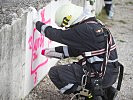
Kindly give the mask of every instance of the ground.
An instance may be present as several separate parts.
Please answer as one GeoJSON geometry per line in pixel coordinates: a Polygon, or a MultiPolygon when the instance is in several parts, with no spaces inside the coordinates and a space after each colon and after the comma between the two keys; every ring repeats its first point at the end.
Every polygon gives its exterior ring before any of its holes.
{"type": "MultiPolygon", "coordinates": [[[[132,72],[133,64],[133,42],[132,44],[133,38],[133,1],[131,0],[114,0],[115,8],[115,14],[112,20],[110,20],[104,19],[105,24],[108,26],[112,33],[115,39],[117,46],[119,61],[123,64],[125,68],[124,72],[124,76],[122,85],[121,90],[118,95],[117,100],[133,100],[133,70],[132,72]]],[[[26,100],[70,100],[70,99],[72,95],[64,95],[59,93],[57,88],[56,88],[50,80],[48,76],[46,76],[30,93],[25,99],[26,100]]],[[[8,9],[5,7],[4,6],[3,11],[0,11],[0,28],[5,24],[11,24],[12,20],[12,17],[15,16],[19,17],[19,11],[20,13],[21,7],[26,8],[30,5],[27,5],[23,3],[23,7],[22,7],[22,3],[20,7],[16,6],[10,8],[12,9],[8,9]],[[16,16],[17,11],[18,13],[16,16]],[[8,14],[11,13],[13,14],[8,14]]]]}
{"type": "Polygon", "coordinates": [[[39,9],[44,6],[52,0],[21,0],[23,1],[19,0],[19,1],[16,0],[16,2],[12,2],[13,0],[7,2],[3,2],[2,4],[1,0],[0,1],[0,28],[6,24],[10,24],[11,25],[13,20],[17,20],[15,19],[20,18],[24,10],[25,11],[29,6],[33,6],[37,9],[39,9]]]}

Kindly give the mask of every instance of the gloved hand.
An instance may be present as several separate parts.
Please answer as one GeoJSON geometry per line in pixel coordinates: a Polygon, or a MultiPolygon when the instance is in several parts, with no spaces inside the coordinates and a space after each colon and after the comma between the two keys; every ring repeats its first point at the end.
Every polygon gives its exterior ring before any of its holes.
{"type": "Polygon", "coordinates": [[[37,21],[36,24],[36,28],[41,34],[42,28],[42,26],[46,24],[39,21],[37,21]]]}
{"type": "Polygon", "coordinates": [[[43,55],[47,57],[54,58],[62,59],[63,58],[63,54],[61,53],[56,52],[55,49],[56,48],[45,48],[47,49],[43,49],[41,53],[43,55]]]}

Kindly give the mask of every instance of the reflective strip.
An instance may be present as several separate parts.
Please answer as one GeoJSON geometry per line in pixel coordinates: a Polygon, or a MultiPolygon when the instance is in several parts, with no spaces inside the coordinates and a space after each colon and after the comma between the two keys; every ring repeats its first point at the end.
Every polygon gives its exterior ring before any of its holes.
{"type": "MultiPolygon", "coordinates": [[[[85,52],[85,56],[93,56],[100,55],[105,53],[105,49],[100,49],[102,50],[98,50],[89,52],[85,52]]],[[[116,47],[116,45],[115,44],[111,46],[110,51],[114,50],[116,47]]]]}
{"type": "MultiPolygon", "coordinates": [[[[89,58],[86,60],[90,63],[98,62],[101,61],[102,63],[103,59],[104,58],[100,58],[96,56],[89,58]]],[[[109,64],[110,63],[118,61],[118,59],[113,59],[115,60],[108,60],[109,64]]]]}
{"type": "Polygon", "coordinates": [[[115,48],[116,50],[116,45],[112,46],[111,45],[110,51],[114,50],[115,48]]]}
{"type": "Polygon", "coordinates": [[[93,23],[98,24],[98,23],[94,21],[90,21],[86,23],[93,23]]]}
{"type": "Polygon", "coordinates": [[[64,87],[60,89],[60,92],[63,93],[67,90],[71,88],[74,84],[69,84],[64,87]]]}
{"type": "Polygon", "coordinates": [[[91,56],[91,52],[85,52],[85,56],[91,56]]]}
{"type": "Polygon", "coordinates": [[[106,52],[104,51],[96,53],[94,53],[92,51],[92,56],[104,54],[106,52]]]}
{"type": "Polygon", "coordinates": [[[100,58],[96,56],[94,56],[86,60],[90,63],[93,63],[99,61],[101,61],[102,63],[103,59],[104,58],[100,58]]]}
{"type": "MultiPolygon", "coordinates": [[[[105,52],[105,49],[99,49],[101,50],[91,51],[92,53],[96,53],[105,52]]],[[[112,45],[110,49],[116,48],[116,44],[115,44],[113,45],[112,45]]]]}
{"type": "Polygon", "coordinates": [[[64,55],[67,57],[69,57],[68,48],[67,46],[63,46],[64,55]]]}
{"type": "Polygon", "coordinates": [[[105,4],[112,4],[112,1],[105,1],[105,4]]]}
{"type": "Polygon", "coordinates": [[[109,63],[114,62],[118,61],[118,59],[117,59],[113,60],[108,60],[108,62],[111,62],[109,63]]]}
{"type": "Polygon", "coordinates": [[[45,35],[44,30],[45,32],[46,27],[48,27],[48,25],[42,25],[41,30],[41,34],[45,35]]]}

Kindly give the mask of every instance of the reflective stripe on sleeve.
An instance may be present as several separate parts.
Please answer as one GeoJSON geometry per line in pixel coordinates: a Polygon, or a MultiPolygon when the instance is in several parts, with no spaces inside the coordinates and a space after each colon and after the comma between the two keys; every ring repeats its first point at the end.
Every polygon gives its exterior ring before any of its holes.
{"type": "Polygon", "coordinates": [[[65,56],[68,57],[69,57],[68,47],[67,46],[63,46],[63,51],[65,56]]]}
{"type": "Polygon", "coordinates": [[[71,88],[74,84],[69,84],[64,87],[60,89],[60,92],[63,93],[67,90],[71,88]]]}
{"type": "Polygon", "coordinates": [[[47,25],[42,25],[41,30],[41,34],[45,35],[43,34],[46,34],[44,32],[47,26],[48,28],[48,25],[47,25]]]}

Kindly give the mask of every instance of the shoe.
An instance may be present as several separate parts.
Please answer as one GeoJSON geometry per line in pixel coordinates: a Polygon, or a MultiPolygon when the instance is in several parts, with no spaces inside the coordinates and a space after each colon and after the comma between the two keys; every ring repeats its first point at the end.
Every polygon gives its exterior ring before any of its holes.
{"type": "Polygon", "coordinates": [[[108,17],[106,18],[111,19],[112,19],[114,15],[114,5],[112,5],[110,10],[109,13],[108,17]]]}

